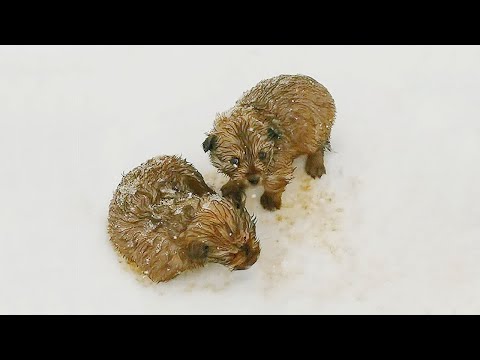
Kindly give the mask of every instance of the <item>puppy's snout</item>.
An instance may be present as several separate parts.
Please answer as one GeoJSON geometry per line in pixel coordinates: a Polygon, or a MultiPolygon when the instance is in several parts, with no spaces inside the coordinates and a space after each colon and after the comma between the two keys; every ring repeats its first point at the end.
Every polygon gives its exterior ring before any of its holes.
{"type": "Polygon", "coordinates": [[[238,265],[233,268],[235,270],[245,270],[249,269],[251,265],[247,264],[240,264],[242,265],[238,265]]]}
{"type": "Polygon", "coordinates": [[[257,185],[259,183],[260,177],[261,176],[254,174],[256,175],[251,175],[247,176],[248,181],[253,185],[257,185]]]}
{"type": "Polygon", "coordinates": [[[257,260],[259,252],[259,250],[251,249],[249,245],[245,245],[241,247],[241,252],[238,253],[236,261],[237,263],[233,268],[233,270],[245,270],[251,267],[257,260]]]}

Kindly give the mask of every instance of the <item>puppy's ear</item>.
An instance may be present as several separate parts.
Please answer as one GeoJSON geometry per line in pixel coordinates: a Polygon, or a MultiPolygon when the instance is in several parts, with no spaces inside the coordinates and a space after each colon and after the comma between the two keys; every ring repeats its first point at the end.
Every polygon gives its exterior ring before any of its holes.
{"type": "Polygon", "coordinates": [[[275,129],[271,127],[269,128],[268,129],[268,138],[271,140],[277,140],[281,138],[281,134],[275,129]]]}
{"type": "Polygon", "coordinates": [[[202,145],[204,152],[207,152],[211,150],[215,150],[217,146],[217,136],[215,135],[209,135],[204,141],[202,144],[202,145]]]}
{"type": "Polygon", "coordinates": [[[209,250],[209,246],[203,243],[198,241],[194,241],[188,246],[187,251],[188,254],[190,258],[199,260],[204,259],[207,257],[209,250]]]}

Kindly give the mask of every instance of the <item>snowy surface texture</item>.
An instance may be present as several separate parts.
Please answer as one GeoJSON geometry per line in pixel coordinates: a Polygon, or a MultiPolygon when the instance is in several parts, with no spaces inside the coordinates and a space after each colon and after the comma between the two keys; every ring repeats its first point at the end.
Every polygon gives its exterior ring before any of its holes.
{"type": "Polygon", "coordinates": [[[480,47],[383,46],[281,47],[256,46],[174,47],[44,47],[0,47],[0,140],[2,204],[0,211],[0,313],[159,314],[225,313],[232,314],[268,313],[283,314],[311,313],[330,314],[480,313],[480,47]],[[282,210],[270,214],[259,205],[261,188],[249,190],[247,208],[258,217],[257,233],[263,250],[258,262],[249,270],[232,272],[217,264],[183,275],[166,284],[153,284],[132,272],[113,250],[106,232],[108,205],[122,174],[158,154],[180,154],[191,161],[217,191],[226,179],[212,167],[200,144],[211,127],[216,113],[229,109],[242,94],[260,80],[283,73],[310,75],[326,86],[334,97],[338,111],[331,141],[333,151],[326,155],[327,175],[315,181],[303,173],[304,158],[298,158],[294,181],[287,187],[282,210]]]}

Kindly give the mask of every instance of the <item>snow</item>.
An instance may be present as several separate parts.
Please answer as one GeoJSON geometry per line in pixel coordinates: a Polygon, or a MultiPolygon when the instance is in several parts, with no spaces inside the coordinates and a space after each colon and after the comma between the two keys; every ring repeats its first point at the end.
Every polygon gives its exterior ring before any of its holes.
{"type": "Polygon", "coordinates": [[[128,46],[1,46],[0,51],[0,137],[2,205],[0,209],[0,313],[159,314],[212,313],[345,314],[447,314],[480,313],[480,109],[477,98],[480,91],[480,46],[128,46]],[[109,202],[123,174],[155,155],[178,154],[187,158],[217,191],[227,181],[211,164],[200,146],[216,115],[231,108],[242,93],[261,80],[283,73],[310,75],[326,86],[335,99],[338,112],[331,139],[332,151],[326,155],[327,175],[316,181],[303,173],[304,157],[296,160],[295,178],[284,193],[282,210],[272,213],[264,211],[259,204],[262,188],[248,189],[247,209],[258,218],[257,233],[262,249],[259,260],[249,270],[232,272],[217,263],[182,275],[167,283],[152,284],[121,261],[109,242],[106,229],[109,202]]]}

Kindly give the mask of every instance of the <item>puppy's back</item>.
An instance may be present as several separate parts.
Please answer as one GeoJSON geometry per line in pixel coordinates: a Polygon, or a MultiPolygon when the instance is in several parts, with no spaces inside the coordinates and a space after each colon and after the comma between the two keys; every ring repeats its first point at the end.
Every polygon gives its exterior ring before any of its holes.
{"type": "Polygon", "coordinates": [[[237,106],[253,107],[258,110],[262,110],[269,111],[273,113],[285,113],[294,108],[299,104],[306,106],[326,109],[325,116],[333,117],[335,110],[335,106],[332,96],[324,86],[314,79],[305,75],[280,75],[269,79],[263,80],[251,89],[243,94],[241,98],[236,103],[237,106]]]}
{"type": "Polygon", "coordinates": [[[319,145],[327,144],[335,116],[335,103],[329,91],[321,84],[311,77],[303,75],[279,75],[262,81],[245,93],[236,103],[236,108],[252,108],[260,117],[260,121],[278,121],[278,126],[287,134],[296,134],[290,141],[302,151],[314,151],[319,145]],[[304,149],[305,145],[309,149],[304,149]]]}

